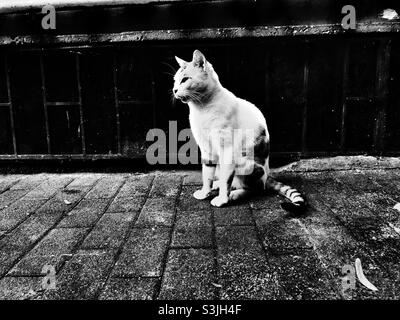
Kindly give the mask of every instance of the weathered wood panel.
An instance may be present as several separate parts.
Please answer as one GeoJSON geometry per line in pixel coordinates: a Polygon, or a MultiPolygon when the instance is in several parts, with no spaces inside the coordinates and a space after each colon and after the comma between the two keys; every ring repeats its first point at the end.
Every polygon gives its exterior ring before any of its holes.
{"type": "Polygon", "coordinates": [[[55,52],[50,51],[50,52],[44,55],[44,69],[46,89],[46,98],[48,102],[78,102],[79,100],[78,94],[76,62],[76,53],[67,51],[55,52]]]}
{"type": "Polygon", "coordinates": [[[6,68],[6,64],[5,57],[4,55],[0,55],[0,103],[8,103],[9,101],[7,85],[6,68]]]}
{"type": "Polygon", "coordinates": [[[113,154],[117,153],[117,117],[114,92],[113,70],[114,66],[113,55],[111,51],[105,50],[92,50],[84,52],[80,58],[81,64],[80,74],[82,86],[82,101],[84,113],[84,121],[86,140],[86,152],[90,154],[113,154]]]}
{"type": "Polygon", "coordinates": [[[295,42],[279,43],[273,47],[269,83],[267,83],[270,97],[269,105],[267,105],[269,116],[268,116],[272,145],[271,150],[287,152],[292,151],[301,151],[302,127],[302,119],[304,103],[304,92],[303,88],[304,82],[304,65],[306,57],[306,47],[304,42],[295,42]]]}
{"type": "Polygon", "coordinates": [[[119,108],[119,121],[118,123],[120,130],[119,134],[120,146],[119,152],[127,156],[138,155],[145,155],[149,143],[146,142],[146,135],[148,131],[154,127],[154,122],[155,109],[153,95],[154,86],[153,71],[152,51],[139,48],[135,50],[129,49],[118,51],[118,55],[116,71],[116,102],[119,108]]]}
{"type": "Polygon", "coordinates": [[[53,107],[48,109],[49,127],[51,142],[51,152],[54,154],[82,154],[82,148],[80,126],[80,118],[79,109],[75,106],[61,106],[59,107],[53,107]]]}
{"type": "Polygon", "coordinates": [[[196,42],[148,43],[142,45],[96,46],[89,48],[54,48],[43,51],[34,49],[21,51],[16,47],[3,50],[2,55],[7,57],[10,73],[11,106],[8,104],[7,75],[4,62],[0,69],[1,105],[3,134],[1,154],[14,155],[11,119],[15,122],[17,155],[42,155],[127,158],[143,156],[149,143],[145,141],[147,130],[157,127],[164,129],[168,135],[168,121],[177,120],[179,130],[189,127],[187,106],[171,99],[172,78],[177,66],[174,55],[190,60],[194,48],[201,49],[217,71],[223,84],[239,96],[255,103],[266,116],[270,131],[273,153],[304,156],[364,153],[379,154],[399,153],[399,105],[398,90],[400,79],[400,50],[398,41],[392,34],[384,37],[371,36],[359,37],[322,37],[238,40],[213,42],[209,41],[196,42]],[[390,52],[383,51],[390,42],[390,52]],[[390,66],[383,60],[390,58],[390,66]],[[5,117],[13,109],[12,117],[5,117]],[[385,143],[377,145],[381,138],[385,143]]]}
{"type": "Polygon", "coordinates": [[[10,71],[11,101],[13,105],[14,113],[17,147],[18,154],[43,154],[48,153],[48,145],[47,140],[45,115],[43,102],[40,60],[40,56],[35,53],[23,53],[15,52],[8,57],[10,71]]]}
{"type": "Polygon", "coordinates": [[[7,107],[0,106],[0,129],[1,127],[0,134],[0,154],[13,154],[12,135],[10,120],[10,115],[9,108],[7,107]]]}
{"type": "Polygon", "coordinates": [[[400,42],[398,38],[392,42],[392,46],[390,64],[390,70],[389,93],[389,100],[386,121],[387,121],[386,134],[386,141],[388,150],[395,151],[400,150],[400,94],[399,90],[400,86],[400,42]]]}
{"type": "Polygon", "coordinates": [[[341,102],[344,58],[344,45],[342,41],[325,39],[319,42],[314,42],[310,44],[310,51],[309,62],[310,66],[308,90],[306,97],[308,101],[306,120],[306,126],[305,147],[308,152],[318,151],[337,151],[340,147],[341,118],[342,108],[341,102]]]}

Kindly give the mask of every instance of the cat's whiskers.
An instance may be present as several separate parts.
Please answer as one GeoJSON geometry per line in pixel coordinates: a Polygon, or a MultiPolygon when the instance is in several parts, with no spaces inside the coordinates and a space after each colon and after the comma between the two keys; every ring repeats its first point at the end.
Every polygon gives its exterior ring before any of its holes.
{"type": "Polygon", "coordinates": [[[163,74],[171,76],[174,76],[176,74],[169,72],[162,72],[163,74]]]}
{"type": "Polygon", "coordinates": [[[173,92],[173,89],[171,89],[170,94],[170,100],[172,104],[173,107],[175,107],[176,103],[176,98],[173,92]]]}
{"type": "Polygon", "coordinates": [[[176,69],[171,65],[169,63],[163,62],[161,63],[167,66],[171,69],[173,73],[170,74],[175,75],[177,71],[177,69],[176,69]]]}
{"type": "Polygon", "coordinates": [[[201,99],[201,95],[195,92],[192,92],[188,94],[189,98],[194,102],[202,106],[203,106],[202,100],[201,99]]]}

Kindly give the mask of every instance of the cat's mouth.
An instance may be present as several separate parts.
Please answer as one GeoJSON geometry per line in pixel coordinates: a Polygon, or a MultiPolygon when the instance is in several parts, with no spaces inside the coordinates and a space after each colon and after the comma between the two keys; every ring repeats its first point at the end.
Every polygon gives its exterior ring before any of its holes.
{"type": "Polygon", "coordinates": [[[187,103],[189,100],[189,98],[185,96],[176,96],[177,99],[184,103],[187,103]]]}

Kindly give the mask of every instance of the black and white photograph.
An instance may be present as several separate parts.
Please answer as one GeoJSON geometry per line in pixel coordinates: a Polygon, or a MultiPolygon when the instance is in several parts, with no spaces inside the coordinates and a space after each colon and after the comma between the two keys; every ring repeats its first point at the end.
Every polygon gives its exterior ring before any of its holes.
{"type": "Polygon", "coordinates": [[[318,301],[354,303],[367,300],[400,300],[400,2],[387,0],[0,0],[0,300],[93,300],[126,301],[142,306],[147,319],[245,317],[258,302],[264,313],[270,303],[318,301]]]}

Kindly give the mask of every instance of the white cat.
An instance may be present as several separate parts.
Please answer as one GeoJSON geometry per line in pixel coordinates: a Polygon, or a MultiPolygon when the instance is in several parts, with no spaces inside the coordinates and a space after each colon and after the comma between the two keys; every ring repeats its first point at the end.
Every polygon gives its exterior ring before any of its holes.
{"type": "Polygon", "coordinates": [[[202,159],[202,171],[203,187],[192,195],[200,200],[210,197],[212,189],[219,189],[219,195],[211,200],[211,205],[220,207],[231,201],[241,199],[255,192],[259,192],[269,188],[274,190],[289,199],[290,203],[283,204],[284,208],[293,211],[305,209],[305,200],[297,190],[276,181],[268,176],[269,172],[269,145],[270,139],[265,118],[259,109],[251,103],[237,97],[231,92],[222,86],[216,73],[211,64],[200,51],[194,50],[192,62],[187,62],[175,56],[180,68],[174,76],[173,94],[176,98],[189,105],[190,111],[189,119],[193,135],[200,148],[202,159]],[[214,181],[217,177],[219,181],[214,181]]]}

